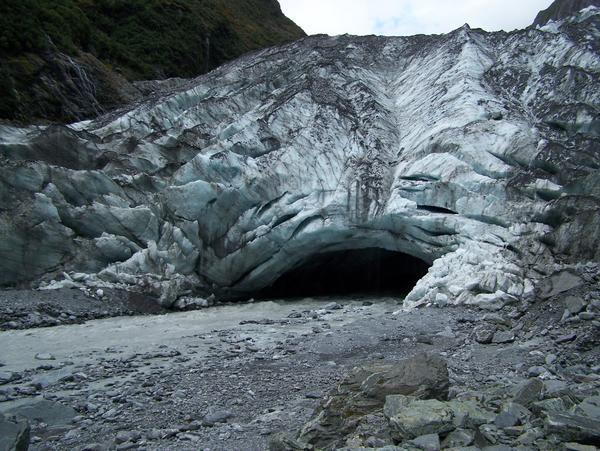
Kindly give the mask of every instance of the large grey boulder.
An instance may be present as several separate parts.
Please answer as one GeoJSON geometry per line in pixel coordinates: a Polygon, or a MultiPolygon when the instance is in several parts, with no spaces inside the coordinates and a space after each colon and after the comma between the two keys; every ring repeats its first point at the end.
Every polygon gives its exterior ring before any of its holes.
{"type": "Polygon", "coordinates": [[[526,407],[539,400],[544,387],[542,380],[538,378],[531,378],[517,386],[512,401],[526,407]]]}
{"type": "Polygon", "coordinates": [[[600,423],[598,417],[591,417],[565,412],[560,412],[548,411],[544,426],[547,432],[556,434],[564,440],[569,441],[574,441],[593,444],[600,445],[600,423]]]}
{"type": "Polygon", "coordinates": [[[337,388],[320,406],[313,417],[303,428],[299,436],[299,440],[319,448],[333,449],[343,443],[343,438],[354,432],[370,414],[382,411],[385,403],[388,412],[390,408],[387,401],[391,395],[399,396],[412,395],[416,398],[447,399],[449,385],[448,372],[445,362],[437,355],[419,354],[395,364],[385,364],[357,367],[341,382],[337,388]]]}
{"type": "Polygon", "coordinates": [[[7,413],[32,421],[42,422],[51,427],[60,427],[68,425],[77,413],[72,407],[56,402],[51,401],[44,399],[39,399],[20,405],[9,410],[7,413]]]}
{"type": "Polygon", "coordinates": [[[399,441],[414,439],[420,436],[432,434],[445,434],[455,429],[454,420],[454,414],[451,408],[446,403],[433,399],[427,400],[407,400],[405,404],[395,412],[390,409],[388,411],[391,415],[389,419],[392,432],[395,439],[399,441]]]}
{"type": "Polygon", "coordinates": [[[383,366],[379,368],[370,366],[368,371],[374,371],[360,384],[360,390],[368,397],[384,401],[388,395],[411,395],[426,399],[432,398],[439,399],[447,399],[449,384],[448,372],[446,362],[440,357],[434,354],[420,353],[395,365],[383,366]]]}
{"type": "Polygon", "coordinates": [[[544,425],[547,432],[558,435],[563,440],[591,444],[596,446],[600,445],[600,396],[592,396],[573,406],[569,410],[561,409],[560,403],[555,403],[542,407],[545,415],[545,421],[544,425]]]}
{"type": "Polygon", "coordinates": [[[30,427],[28,422],[25,418],[0,414],[0,451],[25,451],[29,448],[30,432],[30,427]]]}

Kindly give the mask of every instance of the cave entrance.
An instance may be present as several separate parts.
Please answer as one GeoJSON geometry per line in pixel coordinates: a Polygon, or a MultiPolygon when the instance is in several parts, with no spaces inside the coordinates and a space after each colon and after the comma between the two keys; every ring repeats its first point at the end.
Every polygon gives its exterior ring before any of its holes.
{"type": "Polygon", "coordinates": [[[261,295],[266,298],[282,298],[341,295],[351,295],[404,296],[413,288],[417,281],[425,275],[429,267],[427,263],[419,259],[403,253],[379,248],[367,248],[330,252],[315,254],[295,268],[285,273],[270,286],[263,290],[261,295]]]}

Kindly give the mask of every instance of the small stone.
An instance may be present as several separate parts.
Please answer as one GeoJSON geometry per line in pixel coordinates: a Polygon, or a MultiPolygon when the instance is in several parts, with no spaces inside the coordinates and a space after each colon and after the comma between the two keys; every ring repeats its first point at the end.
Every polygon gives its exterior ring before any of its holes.
{"type": "Polygon", "coordinates": [[[547,365],[551,365],[557,360],[557,356],[554,354],[548,354],[545,358],[545,362],[547,365]]]}
{"type": "Polygon", "coordinates": [[[486,451],[513,451],[516,449],[508,445],[499,444],[497,445],[493,445],[482,448],[486,451]]]}
{"type": "Polygon", "coordinates": [[[585,321],[590,321],[595,319],[596,318],[596,314],[592,312],[581,312],[580,314],[579,312],[578,318],[585,321]]]}
{"type": "Polygon", "coordinates": [[[567,291],[582,285],[583,281],[580,277],[568,271],[562,271],[552,275],[542,283],[540,296],[544,299],[547,299],[556,295],[567,291]]]}
{"type": "Polygon", "coordinates": [[[163,437],[163,433],[160,430],[156,429],[152,429],[145,434],[146,439],[149,440],[158,440],[162,438],[163,437]]]}
{"type": "Polygon", "coordinates": [[[113,408],[104,413],[101,417],[104,419],[111,419],[115,418],[118,414],[118,410],[114,408],[113,408]]]}
{"type": "Polygon", "coordinates": [[[510,331],[499,331],[494,334],[492,339],[492,343],[497,344],[502,344],[514,342],[515,338],[514,334],[510,331]]]}
{"type": "Polygon", "coordinates": [[[457,429],[449,433],[440,446],[444,449],[449,448],[454,448],[465,447],[469,446],[473,443],[474,439],[474,434],[472,431],[464,429],[457,429]]]}
{"type": "Polygon", "coordinates": [[[141,439],[141,433],[138,431],[121,431],[119,432],[118,432],[115,438],[115,443],[120,444],[120,443],[131,442],[135,442],[141,439]]]}
{"type": "Polygon", "coordinates": [[[20,374],[12,372],[0,371],[0,385],[3,385],[21,378],[20,374]]]}
{"type": "Polygon", "coordinates": [[[539,376],[543,374],[547,371],[545,367],[541,366],[533,366],[529,368],[527,373],[529,377],[535,377],[539,376]]]}
{"type": "Polygon", "coordinates": [[[535,441],[544,436],[544,434],[542,430],[538,428],[532,428],[527,430],[517,438],[517,443],[521,445],[532,445],[535,441]]]}
{"type": "Polygon", "coordinates": [[[490,344],[494,336],[496,330],[495,327],[485,326],[478,326],[474,329],[475,339],[478,343],[483,344],[490,344]]]}
{"type": "Polygon", "coordinates": [[[307,392],[306,394],[305,392],[305,397],[309,399],[320,399],[322,398],[322,394],[315,392],[307,392]]]}
{"type": "Polygon", "coordinates": [[[596,419],[600,422],[600,396],[593,396],[586,398],[574,408],[575,413],[583,415],[587,417],[596,419]]]}
{"type": "Polygon", "coordinates": [[[519,420],[518,416],[513,412],[502,411],[501,413],[497,415],[496,419],[494,420],[494,424],[499,428],[505,428],[514,426],[518,424],[519,420]]]}
{"type": "Polygon", "coordinates": [[[433,345],[433,339],[430,335],[420,334],[416,336],[416,342],[419,343],[424,344],[433,345]]]}
{"type": "Polygon", "coordinates": [[[104,447],[98,443],[93,443],[85,445],[81,448],[81,451],[101,451],[106,448],[104,447]]]}
{"type": "Polygon", "coordinates": [[[187,397],[187,393],[183,390],[178,390],[174,392],[172,396],[178,398],[185,398],[187,397]]]}
{"type": "Polygon", "coordinates": [[[523,406],[528,407],[531,403],[539,400],[541,394],[544,387],[543,383],[540,379],[536,378],[532,378],[523,383],[518,387],[516,392],[513,398],[513,402],[517,403],[523,406]]]}
{"type": "Polygon", "coordinates": [[[101,289],[97,289],[96,291],[96,295],[101,298],[102,297],[104,296],[104,291],[101,289]]]}
{"type": "Polygon", "coordinates": [[[308,451],[313,449],[313,447],[309,445],[299,441],[284,433],[277,433],[270,438],[268,447],[269,451],[308,451]]]}
{"type": "Polygon", "coordinates": [[[453,400],[447,403],[452,410],[454,415],[454,425],[457,427],[467,429],[476,429],[482,425],[493,422],[495,415],[491,412],[484,409],[475,400],[453,400]]]}
{"type": "Polygon", "coordinates": [[[426,434],[428,435],[423,435],[414,439],[409,443],[413,444],[420,449],[426,451],[439,451],[441,447],[440,444],[440,440],[438,434],[426,434]]]}
{"type": "Polygon", "coordinates": [[[385,447],[387,443],[386,440],[373,436],[369,437],[365,440],[365,445],[370,448],[381,448],[385,447]]]}
{"type": "Polygon", "coordinates": [[[557,397],[564,393],[568,388],[568,384],[566,381],[556,380],[548,379],[550,380],[544,380],[543,398],[550,398],[557,397]]]}
{"type": "Polygon", "coordinates": [[[338,310],[343,309],[343,306],[340,304],[336,302],[332,302],[322,307],[326,310],[338,310]]]}
{"type": "Polygon", "coordinates": [[[449,299],[447,295],[443,293],[437,293],[435,299],[435,305],[439,306],[439,307],[448,305],[449,299]]]}
{"type": "Polygon", "coordinates": [[[226,423],[228,419],[232,418],[236,415],[229,411],[216,411],[205,415],[202,421],[205,426],[213,426],[218,423],[226,423]]]}
{"type": "Polygon", "coordinates": [[[591,445],[586,445],[578,443],[573,442],[563,443],[563,451],[596,451],[599,449],[595,446],[591,445]]]}
{"type": "Polygon", "coordinates": [[[63,438],[68,441],[74,440],[78,438],[80,433],[80,430],[78,429],[72,429],[65,434],[63,438]]]}
{"type": "Polygon", "coordinates": [[[570,333],[570,334],[563,335],[557,338],[555,341],[558,344],[569,342],[570,342],[576,339],[577,337],[578,336],[574,333],[570,333]]]}
{"type": "Polygon", "coordinates": [[[571,314],[577,314],[586,308],[586,304],[582,298],[574,296],[567,296],[564,301],[565,307],[571,314]]]}
{"type": "Polygon", "coordinates": [[[505,405],[494,421],[494,424],[499,428],[509,428],[523,423],[528,416],[532,413],[523,406],[514,402],[510,402],[505,405]]]}
{"type": "Polygon", "coordinates": [[[483,316],[483,320],[490,323],[498,325],[510,326],[510,321],[505,318],[504,317],[497,313],[488,313],[483,316]]]}
{"type": "Polygon", "coordinates": [[[456,336],[450,327],[446,327],[443,331],[437,333],[436,336],[447,339],[452,339],[456,338],[456,336]]]}
{"type": "Polygon", "coordinates": [[[49,353],[38,353],[35,355],[35,359],[38,360],[46,361],[49,360],[55,360],[55,357],[49,353]]]}

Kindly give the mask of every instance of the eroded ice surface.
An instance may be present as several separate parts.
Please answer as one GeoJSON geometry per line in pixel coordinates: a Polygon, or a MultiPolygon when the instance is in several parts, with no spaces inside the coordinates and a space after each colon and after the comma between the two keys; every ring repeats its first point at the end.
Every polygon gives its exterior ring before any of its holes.
{"type": "Polygon", "coordinates": [[[532,295],[536,279],[560,260],[598,259],[599,204],[600,62],[599,9],[589,8],[575,17],[537,29],[492,33],[463,27],[446,35],[403,37],[318,36],[248,55],[163,96],[154,96],[124,111],[68,127],[0,128],[1,155],[0,283],[48,279],[67,271],[66,284],[134,286],[158,294],[166,306],[188,291],[245,294],[269,285],[284,273],[318,252],[375,247],[401,251],[432,263],[431,269],[407,297],[406,304],[437,303],[475,303],[491,309],[532,295]]]}

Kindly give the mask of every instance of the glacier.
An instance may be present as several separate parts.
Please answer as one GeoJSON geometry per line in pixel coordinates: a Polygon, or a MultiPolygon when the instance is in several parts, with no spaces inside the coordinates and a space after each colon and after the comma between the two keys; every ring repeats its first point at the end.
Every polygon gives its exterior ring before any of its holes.
{"type": "Polygon", "coordinates": [[[167,307],[191,293],[239,298],[260,291],[317,253],[378,247],[415,256],[432,266],[404,300],[407,307],[429,304],[471,304],[493,310],[534,297],[538,280],[562,265],[599,261],[600,250],[600,8],[590,7],[571,17],[542,27],[491,33],[466,25],[446,35],[399,37],[316,36],[249,54],[195,80],[180,80],[166,93],[162,90],[131,106],[90,121],[62,126],[0,127],[0,285],[120,287],[152,293],[167,307]]]}

